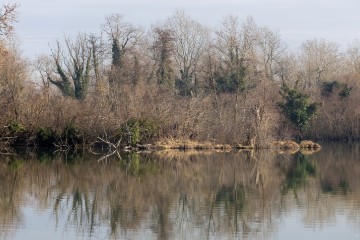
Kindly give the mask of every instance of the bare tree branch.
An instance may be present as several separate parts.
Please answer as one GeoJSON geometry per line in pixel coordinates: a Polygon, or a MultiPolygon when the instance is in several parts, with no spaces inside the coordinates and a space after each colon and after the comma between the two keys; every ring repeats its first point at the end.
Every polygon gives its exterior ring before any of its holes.
{"type": "Polygon", "coordinates": [[[0,36],[6,36],[11,35],[14,29],[13,24],[18,21],[17,20],[16,14],[17,16],[16,9],[20,6],[17,4],[4,4],[2,8],[0,10],[0,36]]]}

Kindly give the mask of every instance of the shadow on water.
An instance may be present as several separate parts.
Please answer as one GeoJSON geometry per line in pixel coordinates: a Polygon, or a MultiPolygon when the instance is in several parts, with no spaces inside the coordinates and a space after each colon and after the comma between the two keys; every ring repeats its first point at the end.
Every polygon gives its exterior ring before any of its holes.
{"type": "Polygon", "coordinates": [[[304,208],[305,222],[323,224],[333,217],[336,211],[345,212],[355,225],[360,226],[360,219],[355,217],[360,213],[360,184],[358,180],[360,174],[359,145],[323,146],[324,150],[312,155],[275,155],[268,151],[255,152],[233,152],[225,153],[188,151],[184,152],[177,151],[145,153],[124,152],[104,158],[89,152],[30,152],[2,157],[0,161],[0,197],[1,239],[8,239],[26,226],[27,221],[31,221],[31,216],[25,216],[23,208],[29,206],[37,211],[49,213],[50,222],[55,234],[60,234],[68,229],[76,229],[76,234],[68,237],[75,239],[82,235],[84,239],[99,238],[150,238],[155,239],[214,238],[268,239],[279,230],[278,220],[299,207],[304,208]],[[306,209],[312,209],[310,215],[306,209]]]}

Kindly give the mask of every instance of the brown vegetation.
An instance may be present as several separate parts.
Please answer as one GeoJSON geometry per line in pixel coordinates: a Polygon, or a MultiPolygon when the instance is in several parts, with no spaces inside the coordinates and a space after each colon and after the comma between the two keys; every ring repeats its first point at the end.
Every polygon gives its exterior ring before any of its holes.
{"type": "MultiPolygon", "coordinates": [[[[182,11],[178,11],[163,24],[153,29],[146,36],[143,29],[125,21],[123,15],[117,14],[107,17],[102,28],[104,35],[80,34],[74,39],[67,38],[57,42],[50,55],[38,58],[34,64],[38,74],[30,74],[30,64],[22,59],[11,39],[2,34],[0,56],[0,135],[10,140],[10,145],[24,144],[29,145],[47,144],[53,146],[95,142],[100,137],[110,142],[119,142],[123,145],[129,145],[159,142],[175,138],[177,147],[187,148],[192,141],[213,143],[199,145],[195,148],[209,148],[219,144],[228,144],[244,148],[268,147],[274,139],[293,139],[299,136],[298,128],[288,121],[277,104],[281,99],[279,93],[282,83],[294,87],[322,105],[315,118],[310,120],[308,130],[300,133],[304,137],[314,139],[360,139],[359,81],[360,77],[359,60],[360,44],[356,41],[348,51],[343,53],[335,43],[314,40],[305,42],[298,56],[288,53],[278,33],[266,27],[257,26],[252,17],[242,21],[233,16],[225,18],[221,27],[212,35],[210,30],[192,19],[182,11]]],[[[16,19],[14,13],[17,6],[5,8],[12,16],[1,20],[10,26],[16,19]]],[[[223,145],[216,148],[229,148],[223,145]]]]}
{"type": "Polygon", "coordinates": [[[304,140],[300,142],[300,148],[305,149],[319,149],[322,147],[317,143],[315,143],[311,141],[307,140],[304,140]]]}
{"type": "Polygon", "coordinates": [[[299,152],[304,155],[310,155],[314,153],[319,151],[321,148],[320,144],[307,140],[302,140],[299,144],[293,141],[289,140],[285,141],[276,141],[272,143],[271,147],[274,151],[274,153],[279,154],[294,154],[299,152]]]}

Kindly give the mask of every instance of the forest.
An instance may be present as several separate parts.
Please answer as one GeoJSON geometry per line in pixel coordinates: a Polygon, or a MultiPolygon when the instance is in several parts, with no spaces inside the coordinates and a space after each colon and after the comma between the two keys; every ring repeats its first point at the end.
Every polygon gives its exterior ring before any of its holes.
{"type": "Polygon", "coordinates": [[[99,28],[100,34],[80,32],[74,37],[60,35],[57,41],[50,44],[49,53],[30,60],[22,56],[15,29],[19,5],[5,4],[0,9],[0,144],[2,149],[14,146],[39,146],[64,148],[91,144],[98,141],[115,145],[132,145],[165,141],[192,141],[250,145],[259,148],[265,147],[275,140],[296,139],[351,141],[360,139],[360,109],[359,105],[360,61],[360,41],[356,40],[345,48],[336,43],[321,39],[307,40],[296,50],[290,50],[277,31],[265,26],[259,26],[252,17],[225,16],[217,30],[203,25],[179,9],[162,22],[146,28],[128,22],[123,14],[112,14],[104,17],[103,23],[99,28]]]}

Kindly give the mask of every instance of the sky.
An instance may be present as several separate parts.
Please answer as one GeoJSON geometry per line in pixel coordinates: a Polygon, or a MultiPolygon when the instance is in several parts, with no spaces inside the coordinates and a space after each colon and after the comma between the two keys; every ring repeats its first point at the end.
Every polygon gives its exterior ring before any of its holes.
{"type": "Polygon", "coordinates": [[[356,39],[360,39],[360,0],[354,0],[230,0],[0,0],[5,3],[17,3],[21,5],[18,11],[19,22],[15,25],[17,35],[21,43],[24,55],[29,58],[33,58],[44,53],[48,53],[51,45],[55,43],[57,38],[62,38],[65,34],[71,36],[80,32],[97,33],[106,16],[113,13],[119,13],[124,14],[127,21],[147,28],[154,24],[163,22],[178,9],[182,9],[195,20],[207,26],[215,29],[219,27],[224,17],[228,15],[236,15],[242,20],[251,15],[259,26],[266,26],[274,30],[279,31],[282,39],[287,45],[289,49],[295,50],[300,48],[301,44],[307,40],[316,39],[323,39],[336,42],[345,48],[356,39]]]}

